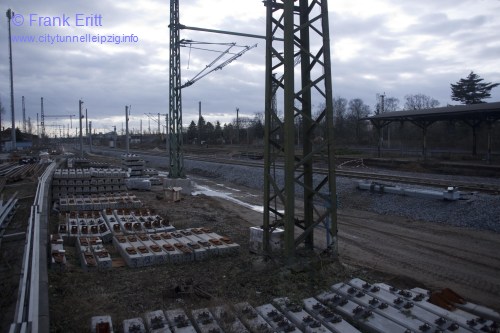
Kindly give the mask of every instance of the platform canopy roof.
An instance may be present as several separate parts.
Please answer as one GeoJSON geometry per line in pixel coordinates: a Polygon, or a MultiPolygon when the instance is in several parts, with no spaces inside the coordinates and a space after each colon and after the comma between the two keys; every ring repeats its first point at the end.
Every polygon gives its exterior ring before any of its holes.
{"type": "Polygon", "coordinates": [[[396,121],[402,121],[419,122],[423,121],[428,122],[460,120],[467,122],[471,121],[476,122],[481,121],[494,122],[500,119],[500,102],[495,102],[491,103],[487,103],[464,105],[449,106],[429,109],[409,110],[382,113],[362,119],[369,120],[373,123],[382,123],[387,124],[396,121]]]}

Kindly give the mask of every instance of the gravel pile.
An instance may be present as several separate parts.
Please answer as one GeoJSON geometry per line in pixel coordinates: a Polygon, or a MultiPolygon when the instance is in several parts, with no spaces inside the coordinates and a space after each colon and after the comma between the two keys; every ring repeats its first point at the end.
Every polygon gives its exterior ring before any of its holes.
{"type": "MultiPolygon", "coordinates": [[[[339,177],[337,181],[337,191],[339,198],[339,208],[359,208],[381,214],[393,215],[426,221],[474,229],[491,231],[500,233],[500,196],[477,193],[464,193],[463,199],[456,201],[449,201],[420,198],[390,194],[379,194],[357,189],[358,180],[339,177]]],[[[231,165],[222,165],[214,163],[197,161],[189,161],[185,160],[185,167],[189,173],[195,174],[255,189],[263,189],[263,169],[231,165]]],[[[282,172],[277,170],[277,178],[281,178],[282,172]]],[[[410,185],[394,184],[403,187],[410,188],[410,185]]],[[[450,176],[450,183],[458,177],[450,176]]],[[[473,179],[469,177],[459,177],[463,179],[473,179]]],[[[445,190],[440,188],[433,188],[433,190],[445,190]]],[[[499,181],[495,179],[490,180],[494,183],[499,181]]],[[[438,178],[444,178],[441,174],[438,178]]],[[[411,174],[405,171],[406,175],[411,174]]]]}

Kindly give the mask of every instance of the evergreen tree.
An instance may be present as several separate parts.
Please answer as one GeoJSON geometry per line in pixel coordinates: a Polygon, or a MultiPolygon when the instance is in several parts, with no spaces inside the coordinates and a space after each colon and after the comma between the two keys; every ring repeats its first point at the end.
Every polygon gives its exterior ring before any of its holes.
{"type": "Polygon", "coordinates": [[[491,97],[490,91],[494,88],[500,85],[500,83],[483,83],[483,79],[472,71],[471,72],[466,79],[462,78],[455,84],[451,84],[451,88],[452,92],[451,98],[452,100],[461,102],[464,104],[473,104],[486,103],[482,100],[491,97]]]}
{"type": "Polygon", "coordinates": [[[219,121],[216,121],[216,123],[214,131],[214,138],[216,142],[220,142],[218,141],[223,137],[222,130],[221,126],[219,121]]]}
{"type": "Polygon", "coordinates": [[[206,140],[206,124],[205,120],[203,116],[200,116],[198,122],[198,128],[197,126],[198,132],[198,143],[201,144],[201,142],[206,140]]]}
{"type": "Polygon", "coordinates": [[[194,121],[191,121],[191,122],[188,128],[187,132],[187,136],[188,142],[192,143],[195,138],[196,140],[196,138],[198,134],[197,127],[194,121]]]}

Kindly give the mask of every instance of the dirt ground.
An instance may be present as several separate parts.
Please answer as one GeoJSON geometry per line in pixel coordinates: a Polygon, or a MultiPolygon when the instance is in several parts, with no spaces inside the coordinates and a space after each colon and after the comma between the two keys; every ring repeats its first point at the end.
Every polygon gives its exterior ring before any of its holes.
{"type": "MultiPolygon", "coordinates": [[[[223,258],[213,258],[208,261],[137,269],[115,268],[108,272],[83,273],[75,257],[75,249],[68,248],[69,263],[66,273],[50,272],[51,331],[56,332],[81,332],[89,329],[90,316],[109,314],[117,326],[125,319],[143,315],[147,311],[182,307],[187,310],[209,306],[247,301],[255,305],[265,304],[275,297],[285,295],[296,300],[317,294],[334,283],[358,277],[374,282],[383,281],[401,288],[422,287],[433,290],[449,287],[473,302],[500,309],[500,260],[496,254],[500,252],[500,240],[498,235],[461,229],[389,216],[382,216],[362,211],[346,210],[339,211],[339,246],[340,262],[316,255],[300,257],[299,264],[291,268],[285,268],[278,258],[267,262],[248,252],[249,226],[262,224],[262,214],[221,198],[199,195],[188,197],[176,204],[157,199],[158,191],[136,193],[149,207],[156,207],[159,214],[168,217],[176,228],[208,227],[216,232],[230,237],[242,247],[239,255],[223,258]],[[211,296],[193,294],[175,295],[171,290],[188,282],[211,296]]],[[[257,193],[230,185],[229,189],[215,182],[197,178],[198,183],[233,192],[235,197],[258,204],[260,199],[257,193]]],[[[118,255],[110,246],[113,256],[118,255]]]]}
{"type": "MultiPolygon", "coordinates": [[[[391,216],[375,214],[361,210],[342,210],[338,211],[339,227],[339,261],[317,255],[299,254],[299,264],[286,268],[278,258],[268,261],[249,253],[249,226],[262,225],[262,213],[221,198],[199,195],[187,197],[175,204],[158,198],[161,194],[159,187],[150,192],[134,192],[147,207],[154,208],[161,216],[168,217],[175,228],[207,227],[220,234],[228,236],[241,245],[240,254],[229,257],[212,258],[206,261],[135,269],[122,267],[103,272],[83,272],[77,259],[75,247],[65,246],[68,262],[66,272],[48,271],[51,332],[86,332],[90,330],[90,317],[97,315],[110,315],[119,333],[122,320],[144,315],[145,312],[160,309],[183,308],[187,310],[222,304],[232,304],[247,300],[254,305],[265,304],[275,297],[282,296],[298,299],[315,295],[337,282],[359,277],[372,282],[385,282],[401,288],[422,287],[433,290],[450,287],[470,301],[500,310],[500,236],[496,234],[452,227],[391,216]],[[188,284],[193,285],[198,293],[176,294],[173,289],[188,284]]],[[[193,176],[198,184],[218,188],[224,192],[231,192],[233,197],[252,204],[262,205],[261,193],[256,191],[193,176]]],[[[2,301],[7,287],[5,278],[9,273],[13,282],[19,277],[5,265],[8,252],[14,250],[3,245],[1,249],[3,258],[2,283],[2,301]]],[[[50,227],[55,231],[59,218],[53,214],[50,227]]],[[[120,257],[110,243],[107,247],[114,259],[120,257]]],[[[2,304],[1,314],[10,304],[2,304]]],[[[7,264],[16,265],[10,260],[7,264]]]]}

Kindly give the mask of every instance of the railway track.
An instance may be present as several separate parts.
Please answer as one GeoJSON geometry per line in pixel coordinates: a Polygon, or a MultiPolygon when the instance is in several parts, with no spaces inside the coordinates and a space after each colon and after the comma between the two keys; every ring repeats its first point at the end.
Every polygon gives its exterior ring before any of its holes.
{"type": "MultiPolygon", "coordinates": [[[[417,176],[389,174],[390,171],[383,172],[363,171],[349,169],[345,169],[341,166],[336,168],[336,175],[342,177],[371,180],[377,182],[382,182],[395,183],[434,187],[444,189],[450,186],[457,187],[462,191],[480,192],[497,195],[500,194],[500,184],[494,184],[490,182],[488,178],[483,178],[485,181],[470,181],[454,179],[439,178],[438,175],[431,175],[422,173],[417,176]]],[[[219,163],[242,166],[263,168],[264,164],[263,160],[242,159],[222,157],[215,155],[207,155],[203,156],[185,154],[185,160],[200,161],[212,163],[219,163]]],[[[156,152],[132,151],[131,149],[131,153],[142,155],[158,156],[165,157],[166,152],[156,152]]],[[[318,167],[315,169],[317,174],[327,174],[327,168],[318,167]]],[[[282,170],[282,165],[277,164],[276,167],[282,170]]],[[[118,152],[114,149],[109,151],[118,152]]]]}
{"type": "MultiPolygon", "coordinates": [[[[442,179],[429,176],[425,174],[419,174],[419,176],[395,175],[379,172],[359,171],[337,168],[336,175],[342,177],[361,179],[366,179],[379,182],[399,183],[433,187],[446,188],[450,186],[457,187],[461,190],[474,191],[492,194],[500,194],[500,185],[489,183],[487,178],[484,182],[477,182],[458,180],[442,179]]],[[[265,167],[262,161],[230,159],[226,159],[214,157],[203,157],[190,155],[192,156],[185,156],[186,159],[193,160],[246,166],[251,167],[265,167]]],[[[320,174],[327,174],[327,168],[316,168],[316,172],[320,174]]],[[[283,169],[282,164],[277,167],[283,169]]]]}

